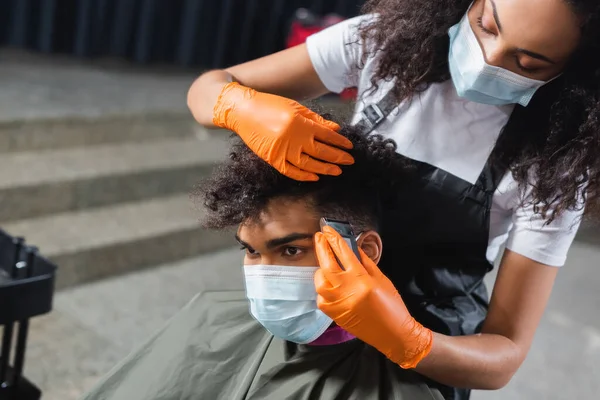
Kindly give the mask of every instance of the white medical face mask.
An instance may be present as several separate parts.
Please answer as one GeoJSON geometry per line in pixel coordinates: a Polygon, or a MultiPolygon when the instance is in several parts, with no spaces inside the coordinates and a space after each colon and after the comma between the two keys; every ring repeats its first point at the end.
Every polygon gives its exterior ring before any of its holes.
{"type": "Polygon", "coordinates": [[[270,265],[248,265],[243,267],[245,277],[246,293],[250,303],[250,310],[253,317],[275,336],[288,341],[303,344],[312,342],[321,336],[334,321],[318,309],[316,301],[317,295],[313,278],[319,267],[286,266],[270,265]]]}
{"type": "Polygon", "coordinates": [[[471,27],[467,13],[458,24],[450,28],[449,33],[450,39],[449,66],[454,85],[459,96],[471,101],[485,104],[494,105],[519,104],[526,107],[537,90],[547,82],[528,78],[502,68],[490,65],[485,62],[484,54],[471,27]]]}

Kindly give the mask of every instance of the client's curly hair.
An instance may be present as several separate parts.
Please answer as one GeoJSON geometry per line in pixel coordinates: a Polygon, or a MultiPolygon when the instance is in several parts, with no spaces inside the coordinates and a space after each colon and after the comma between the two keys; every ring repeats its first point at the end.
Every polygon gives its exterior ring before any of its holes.
{"type": "MultiPolygon", "coordinates": [[[[353,149],[348,152],[355,158],[355,164],[348,166],[341,166],[343,173],[339,176],[321,176],[317,182],[299,182],[284,176],[256,155],[239,139],[235,137],[229,159],[218,167],[210,178],[200,184],[193,195],[201,199],[205,208],[205,216],[202,222],[205,227],[219,229],[239,224],[245,221],[256,219],[267,206],[270,200],[275,198],[300,199],[306,200],[319,215],[349,221],[357,231],[368,229],[377,229],[381,201],[400,183],[411,168],[408,162],[396,153],[396,143],[379,135],[365,136],[353,127],[343,124],[339,133],[353,142],[353,149]]],[[[331,115],[323,114],[324,118],[333,120],[331,115]]]]}
{"type": "MultiPolygon", "coordinates": [[[[500,137],[493,159],[496,164],[511,172],[523,190],[532,183],[532,201],[541,213],[551,220],[564,211],[579,208],[578,196],[582,193],[588,199],[588,209],[600,202],[600,2],[596,0],[564,0],[582,20],[582,41],[579,49],[561,77],[541,88],[527,108],[517,106],[514,129],[506,129],[500,137]]],[[[365,48],[365,58],[377,56],[378,64],[371,81],[373,89],[381,82],[394,80],[393,92],[398,102],[426,89],[429,84],[450,79],[448,64],[449,41],[448,29],[461,20],[473,0],[368,0],[362,12],[379,15],[360,28],[360,36],[365,48]]]]}

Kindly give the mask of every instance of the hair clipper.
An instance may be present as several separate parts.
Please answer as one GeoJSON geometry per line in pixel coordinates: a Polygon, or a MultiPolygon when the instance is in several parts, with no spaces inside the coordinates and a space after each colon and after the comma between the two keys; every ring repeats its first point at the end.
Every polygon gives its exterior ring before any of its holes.
{"type": "MultiPolygon", "coordinates": [[[[324,226],[329,226],[335,230],[344,240],[359,260],[361,259],[355,234],[349,222],[345,221],[336,220],[328,218],[320,218],[320,223],[321,231],[324,226]]],[[[336,256],[336,260],[342,269],[343,270],[347,270],[344,266],[336,256]]]]}

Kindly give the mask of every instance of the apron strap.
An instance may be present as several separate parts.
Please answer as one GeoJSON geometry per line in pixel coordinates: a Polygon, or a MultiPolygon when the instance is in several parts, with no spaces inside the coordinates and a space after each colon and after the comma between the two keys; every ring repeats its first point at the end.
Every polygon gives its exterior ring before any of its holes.
{"type": "MultiPolygon", "coordinates": [[[[378,103],[368,105],[360,112],[361,118],[354,126],[364,135],[368,135],[380,125],[398,106],[398,104],[392,90],[389,90],[378,103]]],[[[491,193],[495,192],[501,180],[506,172],[506,168],[493,164],[491,155],[487,161],[479,180],[482,181],[484,190],[491,193]]],[[[507,134],[504,132],[513,128],[516,119],[512,115],[506,125],[502,130],[501,135],[507,134]]]]}
{"type": "Polygon", "coordinates": [[[498,159],[497,155],[498,147],[498,143],[506,139],[508,135],[522,134],[523,128],[520,126],[523,118],[521,116],[525,109],[526,108],[517,104],[511,114],[507,122],[502,129],[491,153],[486,163],[484,171],[485,176],[484,189],[489,192],[494,193],[505,175],[510,169],[508,165],[511,161],[502,160],[498,159]]]}
{"type": "Polygon", "coordinates": [[[397,101],[391,89],[377,104],[370,104],[365,107],[360,114],[362,118],[354,125],[356,127],[365,135],[369,134],[381,124],[386,118],[398,105],[397,101]]]}

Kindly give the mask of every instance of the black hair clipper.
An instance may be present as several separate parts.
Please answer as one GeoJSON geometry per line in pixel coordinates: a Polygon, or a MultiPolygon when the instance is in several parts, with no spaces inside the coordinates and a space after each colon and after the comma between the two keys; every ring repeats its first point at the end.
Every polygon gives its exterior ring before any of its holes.
{"type": "MultiPolygon", "coordinates": [[[[331,219],[329,218],[321,218],[320,223],[321,231],[324,226],[328,226],[332,227],[335,231],[339,233],[359,260],[361,259],[355,234],[349,222],[331,219]]],[[[336,256],[336,259],[342,270],[346,270],[338,258],[336,256]]]]}

